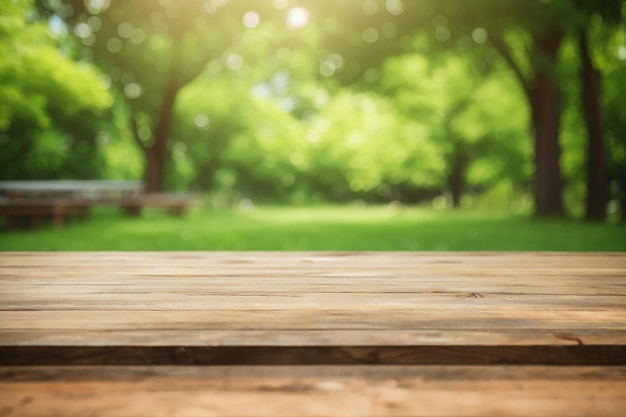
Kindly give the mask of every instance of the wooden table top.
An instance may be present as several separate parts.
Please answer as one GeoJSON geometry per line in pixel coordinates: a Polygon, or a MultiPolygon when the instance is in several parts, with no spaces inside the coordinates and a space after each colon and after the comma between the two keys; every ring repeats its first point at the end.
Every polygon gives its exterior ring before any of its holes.
{"type": "Polygon", "coordinates": [[[78,415],[85,410],[100,411],[100,415],[136,415],[123,393],[146,399],[149,391],[171,407],[165,415],[192,415],[200,409],[207,415],[559,415],[567,406],[579,404],[569,415],[624,415],[626,411],[626,253],[464,253],[226,252],[139,252],[23,253],[0,253],[0,393],[0,416],[3,403],[16,415],[37,415],[25,396],[34,388],[42,389],[38,404],[61,404],[62,415],[78,415]],[[61,391],[72,395],[80,391],[93,400],[70,412],[76,403],[64,400],[61,391]],[[487,406],[481,399],[486,390],[510,399],[487,406]],[[220,393],[219,400],[197,399],[198,391],[220,393]],[[274,406],[257,398],[262,393],[275,393],[274,406]],[[353,403],[367,391],[370,407],[353,403]],[[312,395],[323,403],[308,404],[295,401],[312,395]],[[250,408],[226,404],[253,404],[255,398],[264,405],[250,408]],[[171,408],[172,397],[184,402],[184,408],[171,408]],[[165,387],[175,379],[182,382],[176,389],[165,387]],[[417,412],[427,402],[431,407],[417,412]]]}

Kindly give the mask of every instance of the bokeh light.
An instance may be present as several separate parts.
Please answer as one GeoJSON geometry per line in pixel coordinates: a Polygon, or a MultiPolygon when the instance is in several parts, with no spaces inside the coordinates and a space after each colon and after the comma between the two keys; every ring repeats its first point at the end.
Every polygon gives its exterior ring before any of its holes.
{"type": "Polygon", "coordinates": [[[258,12],[254,11],[248,11],[243,17],[243,23],[247,28],[252,29],[256,28],[259,25],[260,21],[260,16],[258,12]]]}
{"type": "Polygon", "coordinates": [[[296,29],[301,28],[307,25],[309,20],[309,12],[303,8],[299,7],[293,9],[289,11],[287,18],[287,25],[289,28],[296,29]]]}

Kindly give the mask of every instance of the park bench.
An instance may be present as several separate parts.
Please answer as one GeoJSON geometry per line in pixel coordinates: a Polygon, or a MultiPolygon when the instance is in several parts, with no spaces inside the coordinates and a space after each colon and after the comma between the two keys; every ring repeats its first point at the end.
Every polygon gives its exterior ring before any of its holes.
{"type": "Polygon", "coordinates": [[[337,416],[625,416],[626,400],[626,254],[536,253],[158,252],[22,253],[0,252],[0,401],[0,412],[5,416],[63,415],[142,416],[337,416]]]}
{"type": "Polygon", "coordinates": [[[66,218],[72,215],[77,215],[84,219],[88,217],[91,206],[104,205],[112,205],[120,207],[124,213],[130,216],[140,216],[143,207],[161,207],[166,209],[171,216],[182,216],[188,208],[198,201],[198,196],[191,194],[157,193],[148,194],[143,192],[143,183],[139,181],[77,180],[39,180],[37,181],[0,181],[0,216],[5,217],[7,228],[11,230],[17,228],[25,220],[33,230],[39,228],[44,218],[50,218],[55,227],[63,227],[66,218]]]}
{"type": "Polygon", "coordinates": [[[7,180],[5,181],[0,181],[0,193],[7,198],[23,200],[48,198],[76,198],[96,200],[106,198],[129,196],[136,195],[142,193],[144,187],[143,182],[130,180],[7,180]]]}
{"type": "Polygon", "coordinates": [[[14,230],[19,228],[21,223],[27,222],[31,229],[37,229],[41,226],[43,219],[50,218],[54,227],[59,228],[63,227],[66,218],[74,215],[86,220],[88,216],[91,203],[89,200],[76,198],[42,198],[40,199],[30,199],[26,200],[20,199],[6,200],[0,201],[0,217],[6,217],[6,228],[9,230],[14,230]]]}
{"type": "Polygon", "coordinates": [[[199,201],[199,197],[194,194],[172,193],[149,193],[126,197],[112,201],[112,204],[122,207],[124,213],[130,216],[140,216],[144,207],[158,207],[165,208],[170,215],[176,217],[180,217],[185,213],[187,209],[195,204],[199,201]]]}

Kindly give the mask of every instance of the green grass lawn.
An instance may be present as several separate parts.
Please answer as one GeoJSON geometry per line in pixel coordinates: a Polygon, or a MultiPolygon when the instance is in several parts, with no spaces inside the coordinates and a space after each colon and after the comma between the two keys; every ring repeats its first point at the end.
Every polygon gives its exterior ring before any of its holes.
{"type": "Polygon", "coordinates": [[[146,210],[141,218],[125,218],[115,208],[97,208],[88,221],[73,220],[65,228],[57,230],[47,226],[37,231],[0,232],[0,250],[243,250],[372,250],[449,251],[626,251],[626,226],[622,224],[589,224],[581,221],[551,220],[532,220],[527,215],[488,211],[455,211],[407,207],[396,211],[387,207],[322,206],[318,207],[258,207],[248,214],[235,211],[219,211],[197,208],[182,218],[171,218],[159,209],[146,210]]]}

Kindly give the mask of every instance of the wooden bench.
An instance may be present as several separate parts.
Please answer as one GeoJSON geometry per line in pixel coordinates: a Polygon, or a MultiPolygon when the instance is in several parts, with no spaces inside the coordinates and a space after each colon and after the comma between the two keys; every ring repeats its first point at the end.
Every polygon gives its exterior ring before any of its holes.
{"type": "Polygon", "coordinates": [[[89,216],[90,207],[97,204],[102,198],[111,200],[131,197],[140,194],[144,187],[142,181],[110,180],[11,180],[7,181],[0,181],[0,217],[6,217],[6,229],[15,230],[24,221],[28,223],[31,229],[38,229],[41,225],[44,218],[51,218],[54,227],[60,228],[64,225],[65,219],[72,215],[77,215],[84,219],[89,216]]]}
{"type": "Polygon", "coordinates": [[[43,199],[30,199],[26,200],[18,199],[0,201],[0,217],[6,217],[6,227],[9,231],[17,229],[23,220],[27,221],[31,229],[37,229],[41,226],[43,219],[50,218],[54,227],[59,228],[63,227],[66,218],[70,216],[75,215],[85,220],[89,215],[90,201],[84,199],[72,198],[47,198],[43,199]]]}
{"type": "Polygon", "coordinates": [[[67,198],[96,199],[137,195],[143,192],[144,186],[143,181],[125,180],[6,180],[0,182],[0,194],[10,198],[17,199],[67,198]]]}
{"type": "Polygon", "coordinates": [[[0,181],[0,216],[7,218],[6,225],[9,230],[16,229],[20,224],[22,219],[26,220],[32,229],[36,229],[40,227],[43,218],[50,217],[55,227],[62,227],[67,217],[76,213],[82,218],[88,217],[91,206],[106,205],[119,206],[127,216],[140,216],[143,207],[161,207],[166,209],[170,215],[177,217],[182,216],[188,208],[199,201],[199,197],[193,194],[171,193],[155,193],[147,194],[143,193],[143,183],[139,181],[75,180],[54,180],[42,181],[0,181]]]}
{"type": "Polygon", "coordinates": [[[298,252],[20,253],[0,252],[0,414],[7,416],[36,416],[40,415],[167,416],[303,416],[338,415],[365,416],[623,416],[626,409],[626,254],[532,253],[361,253],[298,252]]]}
{"type": "Polygon", "coordinates": [[[143,194],[135,196],[127,197],[108,202],[101,202],[107,204],[113,204],[121,207],[126,215],[133,216],[140,216],[144,207],[158,207],[165,208],[170,215],[174,217],[182,217],[188,208],[198,203],[200,197],[194,194],[160,193],[152,193],[150,194],[143,194]]]}

